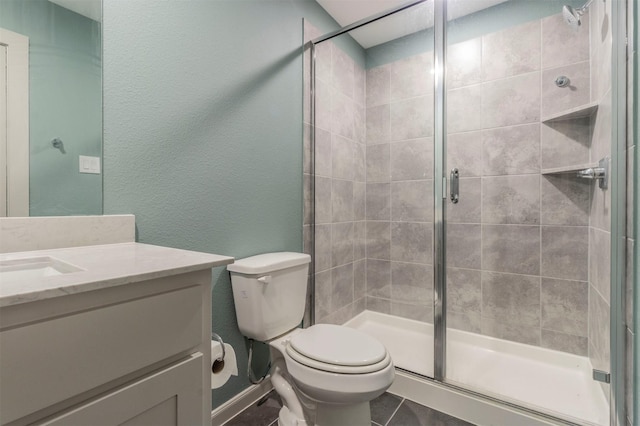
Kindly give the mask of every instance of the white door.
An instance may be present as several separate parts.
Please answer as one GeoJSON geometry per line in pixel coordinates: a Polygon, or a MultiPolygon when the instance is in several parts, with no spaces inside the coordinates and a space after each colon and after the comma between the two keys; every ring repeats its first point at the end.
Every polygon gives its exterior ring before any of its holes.
{"type": "Polygon", "coordinates": [[[29,39],[25,36],[0,28],[0,103],[0,187],[0,216],[29,216],[29,39]]]}

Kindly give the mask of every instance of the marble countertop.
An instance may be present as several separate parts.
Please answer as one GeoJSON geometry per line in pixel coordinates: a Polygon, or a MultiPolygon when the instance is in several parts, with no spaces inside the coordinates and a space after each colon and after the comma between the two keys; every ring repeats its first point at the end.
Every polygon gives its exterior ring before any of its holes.
{"type": "Polygon", "coordinates": [[[233,257],[177,249],[137,243],[110,244],[0,254],[0,261],[7,261],[38,257],[50,257],[74,266],[83,270],[32,280],[9,280],[0,278],[0,307],[8,306],[132,283],[151,279],[160,278],[229,264],[234,262],[233,257]]]}

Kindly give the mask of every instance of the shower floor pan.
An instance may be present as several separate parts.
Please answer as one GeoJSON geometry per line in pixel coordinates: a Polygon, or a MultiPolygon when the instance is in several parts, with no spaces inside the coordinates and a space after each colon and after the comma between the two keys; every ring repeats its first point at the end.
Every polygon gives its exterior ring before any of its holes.
{"type": "MultiPolygon", "coordinates": [[[[492,397],[579,423],[609,425],[609,406],[601,385],[592,379],[592,368],[589,358],[543,348],[452,329],[447,329],[447,382],[492,397]]],[[[384,344],[389,351],[396,367],[425,376],[433,377],[433,325],[421,322],[365,310],[344,325],[363,331],[376,338],[384,344]]]]}

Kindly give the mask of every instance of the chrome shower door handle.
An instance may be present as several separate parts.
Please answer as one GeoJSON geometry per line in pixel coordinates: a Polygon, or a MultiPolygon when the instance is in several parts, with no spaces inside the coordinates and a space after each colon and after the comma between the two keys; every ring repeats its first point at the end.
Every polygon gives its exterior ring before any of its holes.
{"type": "Polygon", "coordinates": [[[450,199],[453,204],[459,203],[459,171],[457,168],[453,168],[450,173],[450,181],[449,185],[450,189],[450,199]]]}

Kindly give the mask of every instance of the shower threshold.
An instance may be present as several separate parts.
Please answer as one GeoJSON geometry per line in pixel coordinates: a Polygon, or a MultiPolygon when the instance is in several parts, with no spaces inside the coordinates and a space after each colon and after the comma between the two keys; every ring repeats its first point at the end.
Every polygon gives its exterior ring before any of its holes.
{"type": "MultiPolygon", "coordinates": [[[[500,400],[580,424],[609,425],[609,406],[601,384],[592,380],[592,367],[589,358],[562,352],[452,329],[447,329],[447,383],[500,400]]],[[[365,310],[344,324],[362,331],[380,340],[389,351],[396,367],[422,376],[433,377],[433,325],[413,320],[365,310]]]]}

